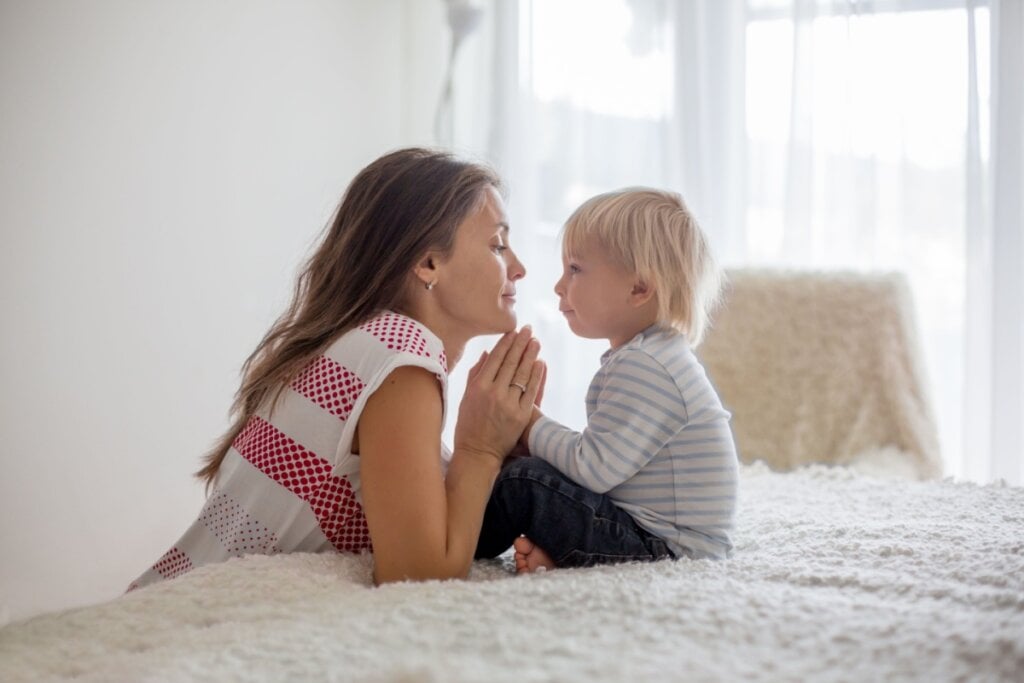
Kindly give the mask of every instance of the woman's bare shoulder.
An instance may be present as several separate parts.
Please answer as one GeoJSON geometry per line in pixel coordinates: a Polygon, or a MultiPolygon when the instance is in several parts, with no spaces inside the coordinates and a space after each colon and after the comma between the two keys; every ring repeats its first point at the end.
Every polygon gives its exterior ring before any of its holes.
{"type": "Polygon", "coordinates": [[[442,413],[442,388],[435,374],[424,368],[417,366],[405,365],[392,370],[368,399],[360,420],[361,426],[369,417],[371,422],[377,422],[377,418],[386,418],[382,421],[385,425],[390,419],[392,426],[400,424],[404,427],[411,427],[416,424],[425,424],[436,423],[439,432],[442,413]]]}

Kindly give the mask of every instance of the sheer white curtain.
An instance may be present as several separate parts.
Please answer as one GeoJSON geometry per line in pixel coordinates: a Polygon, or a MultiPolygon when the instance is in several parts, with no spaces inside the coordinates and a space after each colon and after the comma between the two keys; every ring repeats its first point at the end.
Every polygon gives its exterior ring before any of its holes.
{"type": "Polygon", "coordinates": [[[1016,483],[1024,481],[1024,308],[1024,280],[1020,271],[1024,262],[1024,138],[1024,2],[1020,0],[991,0],[990,22],[986,26],[977,1],[965,3],[973,10],[970,37],[981,53],[989,49],[983,39],[991,35],[991,74],[984,74],[984,61],[971,71],[970,98],[984,101],[986,75],[991,82],[990,108],[971,108],[968,141],[969,204],[966,248],[965,391],[963,395],[965,444],[962,472],[968,477],[981,480],[1000,478],[1016,483]]]}
{"type": "Polygon", "coordinates": [[[912,284],[947,474],[983,480],[999,477],[1019,483],[1024,473],[1024,410],[1022,228],[1024,31],[1021,0],[877,0],[873,2],[804,0],[504,0],[490,4],[490,58],[474,60],[477,81],[486,80],[493,94],[491,109],[476,107],[456,131],[456,142],[494,160],[510,180],[515,242],[531,272],[522,286],[521,318],[534,323],[553,371],[545,407],[554,415],[577,425],[583,421],[582,397],[602,347],[573,339],[557,313],[551,287],[560,269],[557,230],[574,207],[590,194],[626,185],[651,184],[680,190],[709,234],[720,261],[729,265],[902,270],[912,284]]]}

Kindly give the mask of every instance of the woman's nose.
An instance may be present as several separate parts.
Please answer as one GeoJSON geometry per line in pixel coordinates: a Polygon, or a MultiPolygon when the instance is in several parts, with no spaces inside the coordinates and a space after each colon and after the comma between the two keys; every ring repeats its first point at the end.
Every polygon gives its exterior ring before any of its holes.
{"type": "Polygon", "coordinates": [[[526,270],[524,266],[517,256],[513,256],[514,260],[509,272],[509,280],[515,281],[524,278],[526,274],[526,270]]]}

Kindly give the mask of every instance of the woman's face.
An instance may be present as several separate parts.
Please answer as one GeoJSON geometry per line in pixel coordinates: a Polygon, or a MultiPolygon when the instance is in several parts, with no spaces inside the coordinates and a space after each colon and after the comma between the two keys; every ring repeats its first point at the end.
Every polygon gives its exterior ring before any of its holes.
{"type": "Polygon", "coordinates": [[[487,187],[482,204],[458,226],[452,253],[442,266],[434,292],[444,311],[452,322],[469,336],[500,333],[515,329],[517,321],[515,310],[516,281],[525,276],[525,268],[515,255],[509,244],[509,226],[502,199],[494,188],[487,187]]]}

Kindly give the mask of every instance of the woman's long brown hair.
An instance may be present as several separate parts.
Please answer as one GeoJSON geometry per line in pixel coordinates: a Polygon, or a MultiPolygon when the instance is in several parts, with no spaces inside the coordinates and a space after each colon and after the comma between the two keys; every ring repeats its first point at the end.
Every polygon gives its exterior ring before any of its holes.
{"type": "Polygon", "coordinates": [[[487,187],[500,188],[500,178],[488,167],[457,159],[448,153],[420,148],[408,148],[389,153],[364,168],[350,184],[323,239],[300,273],[290,305],[272,326],[242,366],[242,381],[231,408],[232,425],[205,458],[204,465],[195,475],[211,487],[225,456],[250,417],[270,401],[271,411],[285,387],[315,358],[340,336],[382,310],[400,307],[413,267],[430,250],[445,255],[452,250],[457,226],[478,206],[487,187]]]}

